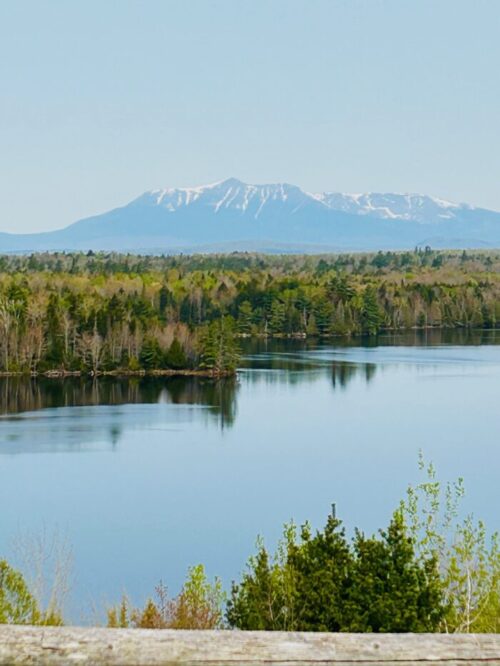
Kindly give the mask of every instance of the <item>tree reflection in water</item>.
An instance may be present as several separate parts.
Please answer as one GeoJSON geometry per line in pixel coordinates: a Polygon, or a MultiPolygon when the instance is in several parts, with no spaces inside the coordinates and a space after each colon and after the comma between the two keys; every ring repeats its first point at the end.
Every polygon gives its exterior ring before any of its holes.
{"type": "Polygon", "coordinates": [[[127,427],[160,428],[165,431],[176,431],[188,421],[205,420],[223,429],[233,426],[236,417],[238,389],[243,384],[246,392],[258,391],[262,386],[284,384],[296,387],[326,378],[334,392],[345,390],[355,379],[370,383],[383,364],[434,363],[432,356],[418,357],[408,349],[457,345],[494,345],[500,342],[497,331],[465,331],[414,331],[407,333],[389,333],[368,339],[336,340],[333,347],[329,342],[316,340],[245,340],[242,344],[244,354],[239,377],[216,380],[198,377],[102,377],[93,381],[87,378],[70,378],[60,379],[13,377],[0,379],[0,417],[3,421],[0,433],[0,453],[20,453],[24,451],[61,450],[73,451],[105,444],[115,449],[127,427]],[[149,409],[145,405],[171,405],[168,415],[149,409]],[[92,415],[84,409],[91,406],[107,406],[111,408],[92,415]],[[80,408],[73,411],[56,408],[80,408]]]}
{"type": "Polygon", "coordinates": [[[351,380],[359,376],[364,377],[367,384],[373,379],[376,371],[376,364],[372,363],[355,363],[343,361],[334,361],[331,366],[331,375],[332,385],[334,389],[345,389],[351,380]]]}
{"type": "Polygon", "coordinates": [[[46,378],[31,379],[22,377],[8,377],[0,380],[0,415],[5,416],[61,407],[78,407],[104,405],[151,404],[197,405],[208,407],[212,416],[216,418],[222,427],[230,426],[234,422],[236,411],[236,396],[238,381],[234,377],[217,380],[193,377],[149,378],[100,378],[94,381],[83,378],[50,379],[46,378]]]}

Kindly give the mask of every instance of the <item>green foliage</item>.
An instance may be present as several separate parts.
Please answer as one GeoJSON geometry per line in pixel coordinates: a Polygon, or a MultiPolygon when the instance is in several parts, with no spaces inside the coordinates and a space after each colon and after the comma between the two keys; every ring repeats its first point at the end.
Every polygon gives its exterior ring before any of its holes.
{"type": "Polygon", "coordinates": [[[358,532],[352,545],[347,541],[339,520],[330,515],[324,528],[313,535],[308,525],[304,525],[298,541],[294,525],[287,525],[275,557],[270,555],[260,541],[256,555],[251,558],[240,583],[233,585],[227,609],[227,618],[229,625],[241,629],[262,630],[412,632],[434,631],[444,615],[441,584],[435,560],[431,557],[421,561],[416,557],[413,541],[409,535],[402,514],[399,510],[394,516],[387,531],[368,538],[358,532]]]}
{"type": "Polygon", "coordinates": [[[71,575],[73,560],[72,550],[66,537],[56,530],[49,532],[43,529],[39,532],[21,532],[17,534],[12,543],[14,561],[18,570],[22,572],[22,578],[26,589],[34,600],[37,609],[33,620],[35,624],[50,626],[61,626],[63,622],[63,611],[66,599],[71,583],[71,575]]]}
{"type": "Polygon", "coordinates": [[[234,321],[231,317],[223,317],[222,319],[211,322],[202,332],[200,338],[200,367],[206,368],[217,374],[234,371],[237,365],[240,355],[239,347],[236,340],[234,321]]]}
{"type": "Polygon", "coordinates": [[[294,630],[296,626],[294,614],[295,608],[295,592],[294,571],[288,560],[288,554],[295,546],[295,527],[291,525],[285,527],[284,539],[280,543],[276,554],[273,559],[260,539],[258,543],[257,555],[251,556],[240,584],[233,583],[230,597],[228,601],[226,615],[229,625],[240,629],[251,630],[294,630]]]}
{"type": "Polygon", "coordinates": [[[220,580],[216,578],[213,584],[208,580],[203,565],[199,564],[189,569],[187,579],[173,605],[171,613],[171,628],[178,629],[218,629],[223,627],[223,610],[225,602],[225,597],[220,580]]]}
{"type": "Polygon", "coordinates": [[[323,530],[318,530],[313,536],[307,524],[301,529],[301,546],[290,550],[290,564],[294,570],[296,586],[295,603],[296,608],[295,615],[298,629],[308,631],[341,631],[345,624],[345,613],[352,566],[352,554],[340,522],[331,513],[323,530]]]}
{"type": "Polygon", "coordinates": [[[298,540],[294,525],[287,525],[274,556],[259,541],[256,555],[251,558],[240,582],[233,584],[227,608],[227,618],[229,625],[241,629],[377,632],[500,632],[500,552],[498,534],[488,537],[484,524],[468,516],[459,521],[458,505],[465,494],[462,479],[443,486],[436,478],[435,468],[420,458],[420,468],[427,478],[415,487],[409,487],[406,498],[393,516],[388,529],[368,538],[358,531],[352,543],[348,543],[339,521],[331,514],[324,528],[313,535],[307,523],[302,529],[298,540]]]}
{"type": "Polygon", "coordinates": [[[483,521],[475,521],[472,515],[459,519],[459,506],[464,497],[465,492],[462,478],[444,485],[437,480],[434,466],[426,463],[420,454],[419,467],[426,479],[419,484],[408,488],[406,499],[401,503],[401,508],[408,522],[420,558],[436,558],[442,582],[444,598],[447,611],[441,623],[442,630],[453,632],[500,632],[500,554],[498,533],[494,533],[489,539],[483,521]]]}
{"type": "Polygon", "coordinates": [[[128,362],[126,368],[131,371],[134,372],[138,371],[142,368],[141,367],[139,360],[136,356],[133,356],[129,357],[128,362]]]}
{"type": "Polygon", "coordinates": [[[239,305],[238,312],[238,331],[242,334],[246,335],[250,335],[252,331],[253,315],[253,311],[251,303],[247,299],[239,305]]]}
{"type": "Polygon", "coordinates": [[[376,334],[379,330],[383,319],[381,310],[378,304],[377,297],[375,290],[372,286],[368,286],[363,293],[361,315],[362,313],[362,323],[363,331],[371,335],[376,334]]]}
{"type": "Polygon", "coordinates": [[[145,339],[140,352],[139,361],[141,367],[147,370],[157,369],[162,367],[164,355],[157,339],[149,337],[145,339]]]}
{"type": "Polygon", "coordinates": [[[281,334],[285,331],[286,313],[286,307],[284,303],[275,299],[272,302],[271,309],[268,326],[271,333],[277,334],[281,334]]]}
{"type": "Polygon", "coordinates": [[[187,578],[178,596],[171,600],[164,585],[160,582],[155,591],[155,599],[149,598],[143,608],[133,608],[127,597],[123,596],[121,603],[107,610],[107,626],[112,628],[175,629],[219,629],[224,627],[223,612],[226,599],[220,580],[216,578],[212,584],[207,578],[204,568],[202,564],[189,568],[187,578]]]}
{"type": "MultiPolygon", "coordinates": [[[[41,254],[0,258],[0,371],[21,372],[73,370],[94,373],[116,370],[158,370],[165,366],[175,369],[200,367],[195,342],[202,337],[215,338],[217,325],[226,329],[223,319],[232,318],[235,335],[290,336],[375,335],[381,331],[414,328],[496,328],[500,315],[500,252],[467,252],[465,258],[461,253],[418,250],[414,252],[310,256],[268,256],[245,254],[168,257],[107,254],[41,254]],[[186,363],[178,348],[169,360],[169,344],[176,338],[184,351],[186,363]]],[[[219,356],[209,341],[205,363],[217,365],[219,356]]],[[[226,359],[223,365],[234,366],[234,360],[226,359]]]]}
{"type": "Polygon", "coordinates": [[[445,608],[443,603],[442,588],[436,560],[431,557],[420,561],[416,558],[413,541],[409,535],[401,512],[397,511],[394,515],[387,531],[380,531],[381,538],[367,538],[358,531],[354,543],[354,561],[348,595],[345,629],[356,632],[434,632],[444,616],[445,608]]]}
{"type": "Polygon", "coordinates": [[[0,624],[39,624],[41,619],[41,614],[38,608],[37,602],[28,589],[27,585],[21,573],[12,568],[5,560],[0,560],[0,624]]]}
{"type": "Polygon", "coordinates": [[[107,626],[110,628],[128,628],[131,626],[130,609],[130,604],[128,598],[124,595],[119,605],[107,609],[107,626]]]}
{"type": "Polygon", "coordinates": [[[174,339],[169,348],[165,356],[165,363],[167,367],[174,369],[184,369],[189,366],[189,362],[187,358],[183,348],[180,342],[176,339],[174,339]]]}
{"type": "Polygon", "coordinates": [[[500,633],[500,554],[498,534],[494,533],[489,543],[483,521],[474,522],[471,516],[467,516],[461,525],[458,525],[450,550],[448,564],[444,580],[449,601],[449,611],[445,624],[447,631],[470,632],[500,633]]]}

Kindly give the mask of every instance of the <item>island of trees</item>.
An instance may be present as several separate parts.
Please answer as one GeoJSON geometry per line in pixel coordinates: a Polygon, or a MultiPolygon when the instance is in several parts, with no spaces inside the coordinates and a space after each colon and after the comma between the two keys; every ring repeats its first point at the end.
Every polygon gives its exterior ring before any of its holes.
{"type": "Polygon", "coordinates": [[[97,253],[58,253],[0,257],[0,371],[4,373],[59,374],[194,373],[218,375],[235,373],[239,357],[238,337],[259,336],[327,338],[333,336],[373,335],[388,330],[439,328],[495,328],[500,320],[500,252],[438,252],[426,247],[412,252],[302,256],[268,256],[245,253],[164,257],[97,253]]]}

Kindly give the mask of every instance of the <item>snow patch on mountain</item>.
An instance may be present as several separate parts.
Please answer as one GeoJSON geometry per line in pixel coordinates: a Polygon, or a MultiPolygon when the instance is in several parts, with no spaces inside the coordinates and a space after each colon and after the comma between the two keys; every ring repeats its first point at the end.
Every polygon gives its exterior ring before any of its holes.
{"type": "Polygon", "coordinates": [[[212,209],[216,214],[222,209],[229,209],[242,213],[251,212],[256,219],[260,216],[264,208],[271,204],[275,205],[291,202],[295,205],[295,209],[306,203],[311,196],[295,186],[284,183],[260,185],[247,184],[234,178],[230,178],[216,183],[190,188],[167,188],[154,190],[146,193],[139,198],[142,202],[149,199],[152,204],[161,206],[170,212],[175,212],[182,208],[198,203],[212,209]]]}
{"type": "Polygon", "coordinates": [[[435,197],[418,194],[375,193],[357,194],[347,194],[334,192],[316,193],[316,198],[333,210],[338,210],[357,215],[369,215],[377,218],[414,221],[423,224],[432,224],[447,219],[454,219],[457,212],[466,209],[470,210],[474,208],[466,204],[459,204],[435,197]]]}
{"type": "Polygon", "coordinates": [[[254,185],[245,183],[235,178],[231,178],[210,184],[187,188],[167,188],[154,190],[146,193],[138,199],[142,202],[147,201],[152,205],[160,206],[169,212],[174,213],[183,208],[196,205],[212,209],[215,214],[227,209],[237,214],[249,214],[257,220],[269,206],[292,205],[292,212],[296,212],[305,206],[311,205],[352,214],[390,220],[412,221],[421,224],[434,224],[446,220],[454,220],[457,214],[465,210],[474,210],[473,206],[451,202],[440,198],[413,193],[409,194],[385,193],[343,193],[331,191],[317,193],[307,192],[296,186],[285,183],[254,185]]]}

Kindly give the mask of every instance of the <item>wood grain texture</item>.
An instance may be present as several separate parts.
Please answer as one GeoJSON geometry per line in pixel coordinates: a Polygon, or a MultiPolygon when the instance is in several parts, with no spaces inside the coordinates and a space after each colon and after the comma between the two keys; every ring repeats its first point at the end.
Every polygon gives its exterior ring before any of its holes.
{"type": "Polygon", "coordinates": [[[2,625],[0,629],[0,666],[27,665],[58,666],[72,664],[103,666],[170,666],[174,664],[193,665],[211,664],[218,666],[248,666],[266,663],[285,665],[311,664],[372,666],[379,664],[398,666],[421,666],[426,663],[462,666],[466,664],[500,664],[500,635],[386,634],[342,634],[266,632],[150,630],[61,627],[52,628],[2,625]]]}

